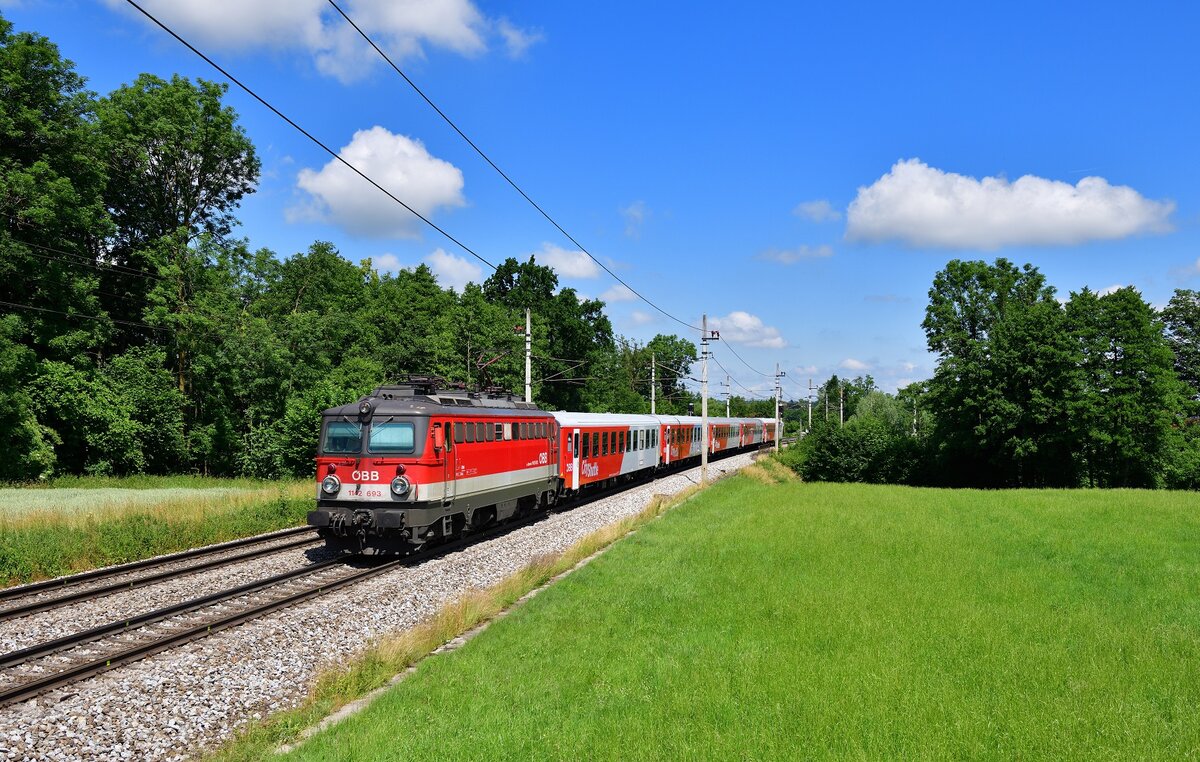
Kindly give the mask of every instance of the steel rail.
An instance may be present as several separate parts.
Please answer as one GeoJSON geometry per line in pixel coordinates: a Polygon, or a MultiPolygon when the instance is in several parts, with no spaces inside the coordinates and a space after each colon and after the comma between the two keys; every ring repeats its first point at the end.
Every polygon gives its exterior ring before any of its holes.
{"type": "Polygon", "coordinates": [[[228,557],[213,559],[179,569],[169,570],[123,582],[118,582],[95,588],[77,591],[64,595],[11,607],[0,610],[0,622],[15,618],[64,606],[73,603],[90,600],[119,592],[126,591],[228,565],[321,542],[319,538],[302,537],[279,545],[257,548],[228,557]]]}
{"type": "Polygon", "coordinates": [[[0,668],[15,666],[46,655],[89,643],[104,637],[140,627],[193,611],[315,573],[342,563],[343,559],[328,560],[217,592],[123,619],[4,654],[0,655],[0,668]]]}
{"type": "Polygon", "coordinates": [[[222,552],[259,543],[263,543],[311,531],[311,527],[303,526],[286,529],[266,536],[260,535],[158,557],[80,573],[64,577],[11,587],[0,590],[0,602],[31,594],[93,581],[170,563],[222,552]]]}
{"type": "MultiPolygon", "coordinates": [[[[341,578],[217,618],[208,620],[157,639],[135,644],[121,651],[101,656],[0,690],[0,706],[21,702],[53,689],[74,683],[174,647],[194,641],[276,611],[341,588],[365,578],[381,574],[401,564],[404,559],[395,559],[379,565],[356,571],[341,578]]],[[[337,559],[304,568],[308,574],[341,562],[337,559]]],[[[259,589],[281,583],[263,580],[256,584],[259,589]]]]}

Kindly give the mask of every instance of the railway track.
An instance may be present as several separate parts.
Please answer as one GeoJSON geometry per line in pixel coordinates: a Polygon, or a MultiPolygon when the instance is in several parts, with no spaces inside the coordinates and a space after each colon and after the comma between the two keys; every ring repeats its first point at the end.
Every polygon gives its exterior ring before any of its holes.
{"type": "Polygon", "coordinates": [[[160,582],[234,564],[274,553],[320,543],[310,527],[296,527],[264,537],[256,537],[160,557],[43,582],[0,590],[0,605],[7,603],[0,610],[0,621],[7,620],[160,582]],[[147,569],[153,573],[93,587],[87,585],[147,569]],[[158,572],[152,570],[192,559],[202,559],[199,563],[158,572]],[[207,558],[241,548],[250,548],[230,556],[207,558]],[[69,592],[47,598],[41,596],[61,589],[69,592]],[[280,544],[272,544],[289,537],[297,538],[280,544]]]}
{"type": "Polygon", "coordinates": [[[547,511],[538,511],[517,522],[508,523],[440,545],[414,555],[374,560],[370,557],[354,556],[332,559],[110,623],[5,654],[0,655],[0,707],[26,701],[37,696],[210,635],[403,566],[417,564],[458,550],[470,544],[508,533],[546,517],[547,511]]]}

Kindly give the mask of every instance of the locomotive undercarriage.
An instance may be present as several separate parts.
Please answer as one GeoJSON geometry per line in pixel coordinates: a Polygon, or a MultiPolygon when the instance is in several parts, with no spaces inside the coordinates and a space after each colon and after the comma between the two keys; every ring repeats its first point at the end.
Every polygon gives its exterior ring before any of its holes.
{"type": "Polygon", "coordinates": [[[403,555],[489,527],[552,506],[557,499],[557,480],[540,491],[530,494],[528,484],[508,491],[509,495],[490,494],[487,499],[495,502],[485,503],[481,497],[464,497],[444,506],[441,502],[427,503],[406,503],[403,508],[365,502],[347,502],[325,501],[308,514],[308,524],[316,529],[328,548],[342,552],[384,555],[403,555]]]}

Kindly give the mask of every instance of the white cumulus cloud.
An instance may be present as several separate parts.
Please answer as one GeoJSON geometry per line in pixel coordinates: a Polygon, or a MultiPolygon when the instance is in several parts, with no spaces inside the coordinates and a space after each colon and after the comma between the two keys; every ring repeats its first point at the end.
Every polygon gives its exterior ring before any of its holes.
{"type": "MultiPolygon", "coordinates": [[[[345,81],[356,80],[384,62],[371,47],[323,0],[141,0],[146,9],[188,39],[205,48],[254,51],[265,46],[280,50],[298,50],[311,56],[317,70],[345,81]]],[[[356,24],[395,60],[422,56],[427,46],[442,48],[467,56],[481,55],[489,49],[489,38],[502,42],[511,56],[518,57],[543,36],[538,32],[523,30],[506,19],[490,20],[469,0],[345,0],[341,5],[356,24]]],[[[104,0],[111,8],[143,18],[123,0],[104,0]]]]}
{"type": "Polygon", "coordinates": [[[1002,177],[976,178],[935,169],[916,159],[897,162],[890,171],[870,186],[860,188],[848,210],[846,236],[850,240],[873,241],[896,240],[915,246],[990,250],[1011,245],[1071,245],[1093,240],[1117,239],[1140,233],[1159,233],[1171,230],[1169,217],[1175,208],[1174,202],[1149,200],[1128,186],[1112,186],[1102,177],[1085,177],[1074,185],[1027,174],[1012,182],[1002,177]]]}
{"type": "Polygon", "coordinates": [[[792,211],[795,215],[814,222],[822,222],[840,219],[841,213],[834,208],[828,200],[822,199],[799,203],[792,211]]]}
{"type": "Polygon", "coordinates": [[[638,310],[633,310],[630,315],[630,320],[636,325],[645,325],[655,321],[655,316],[646,312],[638,310]]]}
{"type": "MultiPolygon", "coordinates": [[[[389,131],[381,126],[355,132],[350,143],[339,151],[339,156],[371,178],[397,198],[428,218],[437,209],[464,205],[462,172],[450,163],[430,155],[421,142],[389,131]]],[[[353,234],[368,237],[416,238],[421,223],[408,211],[337,160],[332,160],[319,170],[304,168],[298,175],[297,186],[309,195],[308,201],[289,210],[289,219],[314,219],[335,224],[353,234]]]]}
{"type": "Polygon", "coordinates": [[[638,299],[637,295],[630,289],[622,284],[616,284],[600,295],[600,300],[608,303],[633,301],[638,299]]]}
{"type": "Polygon", "coordinates": [[[846,358],[839,363],[839,367],[846,370],[855,371],[862,371],[869,370],[872,366],[867,363],[854,358],[846,358]]]}
{"type": "Polygon", "coordinates": [[[742,311],[734,311],[723,317],[713,317],[708,320],[708,329],[719,331],[720,340],[757,347],[778,349],[786,346],[786,342],[776,327],[765,325],[758,316],[742,311]]]}
{"type": "Polygon", "coordinates": [[[770,261],[786,265],[791,265],[803,260],[827,258],[833,256],[835,250],[829,245],[823,244],[818,246],[801,245],[793,249],[769,249],[758,254],[755,258],[765,261],[770,261]]]}
{"type": "Polygon", "coordinates": [[[542,249],[533,253],[536,262],[551,267],[560,278],[566,278],[585,279],[598,277],[600,273],[600,268],[585,252],[577,250],[571,251],[550,243],[543,243],[542,249]]]}
{"type": "Polygon", "coordinates": [[[1127,287],[1128,284],[1113,284],[1098,291],[1097,296],[1107,296],[1123,288],[1127,287]]]}
{"type": "Polygon", "coordinates": [[[463,257],[451,254],[439,248],[424,259],[437,277],[439,284],[459,292],[470,282],[478,282],[482,273],[482,268],[477,264],[463,257]]]}

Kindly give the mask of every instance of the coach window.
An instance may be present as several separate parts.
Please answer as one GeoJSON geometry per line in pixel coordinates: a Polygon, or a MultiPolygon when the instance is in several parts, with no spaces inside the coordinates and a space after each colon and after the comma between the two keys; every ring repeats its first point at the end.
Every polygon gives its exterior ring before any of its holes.
{"type": "Polygon", "coordinates": [[[601,446],[599,454],[602,455],[608,455],[608,432],[606,431],[600,434],[600,442],[601,446]]]}
{"type": "Polygon", "coordinates": [[[594,456],[598,456],[600,453],[600,434],[597,432],[592,432],[591,437],[591,450],[594,456]]]}

